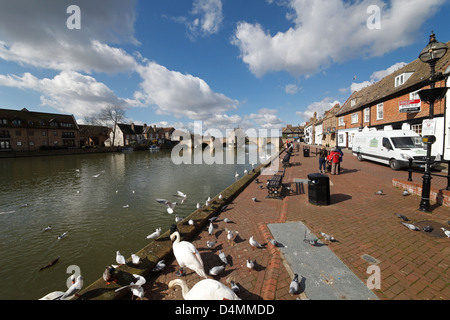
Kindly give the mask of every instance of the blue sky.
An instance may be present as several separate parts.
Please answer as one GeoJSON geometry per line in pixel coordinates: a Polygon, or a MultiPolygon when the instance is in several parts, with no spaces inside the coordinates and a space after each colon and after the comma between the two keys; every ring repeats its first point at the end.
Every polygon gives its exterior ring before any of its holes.
{"type": "Polygon", "coordinates": [[[450,41],[450,27],[448,21],[450,2],[445,0],[360,0],[356,1],[330,0],[82,0],[0,0],[0,108],[72,114],[80,123],[109,105],[116,104],[126,108],[126,122],[142,123],[192,129],[194,121],[203,121],[203,128],[231,129],[238,126],[242,128],[281,128],[288,124],[304,124],[316,111],[319,117],[336,103],[343,104],[353,91],[380,79],[404,64],[413,61],[427,43],[432,29],[440,42],[450,41]],[[66,9],[72,5],[79,6],[79,16],[66,9]],[[67,28],[68,22],[79,22],[80,29],[67,28]]]}

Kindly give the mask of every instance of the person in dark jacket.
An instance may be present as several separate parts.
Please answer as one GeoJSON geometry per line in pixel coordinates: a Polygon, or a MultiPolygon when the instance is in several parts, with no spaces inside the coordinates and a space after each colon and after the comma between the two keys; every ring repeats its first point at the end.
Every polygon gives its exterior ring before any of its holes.
{"type": "Polygon", "coordinates": [[[319,152],[319,172],[322,173],[326,173],[326,167],[328,151],[327,151],[326,147],[322,147],[322,148],[319,152]]]}

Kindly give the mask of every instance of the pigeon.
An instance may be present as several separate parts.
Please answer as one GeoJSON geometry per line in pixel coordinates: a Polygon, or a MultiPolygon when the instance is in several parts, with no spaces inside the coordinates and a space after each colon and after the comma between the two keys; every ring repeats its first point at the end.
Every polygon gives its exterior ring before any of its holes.
{"type": "Polygon", "coordinates": [[[147,239],[155,239],[160,236],[161,232],[161,228],[157,228],[156,231],[151,234],[147,236],[147,239]]]}
{"type": "Polygon", "coordinates": [[[118,250],[116,253],[116,262],[120,265],[118,266],[123,265],[127,264],[126,263],[125,257],[123,255],[122,256],[118,250]]]}
{"type": "Polygon", "coordinates": [[[409,221],[409,220],[406,216],[396,213],[396,216],[400,218],[404,221],[409,221]]]}
{"type": "Polygon", "coordinates": [[[268,238],[268,240],[273,246],[277,247],[279,245],[278,241],[277,241],[274,239],[268,238]]]}
{"type": "Polygon", "coordinates": [[[217,243],[218,242],[208,241],[207,242],[207,247],[210,248],[214,248],[214,247],[217,243]]]}
{"type": "Polygon", "coordinates": [[[216,216],[212,217],[208,219],[210,222],[215,222],[216,221],[218,217],[216,216]]]}
{"type": "Polygon", "coordinates": [[[384,194],[382,189],[374,193],[376,195],[383,195],[384,194]]]}
{"type": "Polygon", "coordinates": [[[167,206],[167,211],[170,215],[171,214],[174,212],[174,207],[175,207],[177,203],[176,202],[172,202],[164,199],[156,199],[157,202],[163,204],[167,206]]]}
{"type": "Polygon", "coordinates": [[[425,226],[421,229],[423,229],[423,231],[427,232],[431,232],[435,229],[431,226],[425,226]]]}
{"type": "Polygon", "coordinates": [[[209,270],[209,274],[213,276],[216,276],[223,272],[225,269],[225,265],[221,266],[216,266],[212,268],[209,270]]]}
{"type": "Polygon", "coordinates": [[[223,221],[226,223],[233,223],[233,221],[232,220],[228,218],[224,218],[223,221]]]}
{"type": "Polygon", "coordinates": [[[403,192],[403,196],[407,196],[411,194],[407,191],[409,190],[404,190],[403,192]]]}
{"type": "Polygon", "coordinates": [[[298,293],[299,291],[299,285],[298,278],[298,274],[295,274],[293,279],[292,280],[290,284],[289,291],[289,293],[291,296],[298,293]]]}
{"type": "Polygon", "coordinates": [[[131,254],[132,262],[134,265],[138,265],[142,262],[141,261],[140,257],[134,254],[131,254]]]}
{"type": "Polygon", "coordinates": [[[253,236],[252,236],[249,238],[249,242],[252,247],[253,251],[255,247],[258,248],[263,248],[263,247],[259,242],[255,240],[253,236]]]}
{"type": "Polygon", "coordinates": [[[448,238],[450,238],[450,231],[445,229],[446,228],[441,228],[441,229],[448,238]]]}
{"type": "Polygon", "coordinates": [[[175,217],[175,222],[178,223],[182,221],[183,219],[183,217],[179,217],[177,214],[175,217]]]}
{"type": "Polygon", "coordinates": [[[228,263],[226,255],[220,250],[219,251],[219,257],[224,264],[227,265],[228,263]]]}
{"type": "Polygon", "coordinates": [[[310,246],[315,246],[317,245],[318,239],[316,238],[312,239],[308,239],[306,238],[302,240],[304,241],[303,242],[312,245],[310,246]]]}
{"type": "Polygon", "coordinates": [[[228,206],[229,205],[224,205],[221,209],[222,212],[226,210],[228,206]]]}
{"type": "Polygon", "coordinates": [[[212,222],[211,222],[208,228],[208,232],[210,236],[212,235],[214,227],[212,222]]]}
{"type": "Polygon", "coordinates": [[[252,260],[248,259],[247,261],[246,259],[246,265],[249,270],[250,273],[251,271],[254,267],[254,262],[252,260]]]}
{"type": "Polygon", "coordinates": [[[68,289],[59,299],[59,300],[63,300],[73,296],[78,296],[77,292],[78,293],[82,288],[84,283],[84,279],[82,275],[78,276],[75,282],[68,289]]]}
{"type": "Polygon", "coordinates": [[[322,232],[319,233],[324,237],[324,239],[327,241],[333,242],[336,241],[334,237],[322,232]]]}
{"type": "Polygon", "coordinates": [[[110,266],[107,266],[103,274],[103,278],[105,281],[107,286],[113,282],[116,283],[117,281],[116,269],[114,267],[110,266]]]}
{"type": "Polygon", "coordinates": [[[402,222],[402,224],[411,230],[415,231],[419,231],[420,229],[412,224],[410,224],[402,222]]]}
{"type": "Polygon", "coordinates": [[[187,195],[180,191],[177,191],[177,195],[174,196],[180,199],[181,199],[181,204],[182,204],[186,201],[187,195]]]}
{"type": "Polygon", "coordinates": [[[154,272],[158,272],[164,269],[166,265],[165,262],[165,260],[160,260],[152,270],[154,272]]]}
{"type": "Polygon", "coordinates": [[[235,282],[236,281],[231,280],[230,283],[231,284],[231,288],[236,294],[240,293],[240,289],[235,282]]]}

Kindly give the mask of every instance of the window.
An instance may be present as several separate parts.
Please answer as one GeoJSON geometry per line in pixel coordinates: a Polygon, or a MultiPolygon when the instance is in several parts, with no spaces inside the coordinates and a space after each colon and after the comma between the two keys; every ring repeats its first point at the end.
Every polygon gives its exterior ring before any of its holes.
{"type": "Polygon", "coordinates": [[[10,149],[10,145],[9,141],[0,141],[0,149],[10,149]]]}
{"type": "Polygon", "coordinates": [[[57,133],[57,131],[53,131],[53,135],[55,136],[59,135],[57,133]]]}
{"type": "Polygon", "coordinates": [[[52,143],[56,146],[58,145],[58,141],[56,140],[52,143]]]}
{"type": "Polygon", "coordinates": [[[17,125],[18,126],[22,124],[21,120],[20,119],[16,119],[12,121],[13,126],[14,125],[17,125]]]}
{"type": "Polygon", "coordinates": [[[422,134],[422,124],[416,124],[411,126],[411,130],[415,132],[420,135],[422,134]]]}
{"type": "Polygon", "coordinates": [[[340,117],[339,120],[338,125],[341,126],[345,126],[344,117],[340,117]]]}
{"type": "Polygon", "coordinates": [[[21,136],[21,130],[16,130],[16,136],[21,136]]]}
{"type": "Polygon", "coordinates": [[[30,141],[29,144],[30,146],[34,146],[34,141],[30,141]]]}
{"type": "Polygon", "coordinates": [[[365,108],[364,111],[364,122],[370,122],[370,108],[365,108]]]}
{"type": "Polygon", "coordinates": [[[46,136],[46,131],[42,131],[42,136],[46,136]]]}
{"type": "MultiPolygon", "coordinates": [[[[389,150],[392,150],[393,149],[391,144],[389,140],[387,139],[389,138],[383,138],[382,143],[383,147],[389,150]]],[[[394,143],[395,145],[395,142],[394,143]]]]}
{"type": "Polygon", "coordinates": [[[384,110],[383,112],[384,103],[381,103],[377,105],[377,120],[382,120],[384,117],[384,110]]]}
{"type": "Polygon", "coordinates": [[[356,104],[356,99],[352,99],[351,102],[351,107],[354,107],[356,104]]]}
{"type": "Polygon", "coordinates": [[[351,119],[351,123],[354,124],[358,123],[358,113],[354,113],[353,115],[352,113],[351,119]]]}
{"type": "Polygon", "coordinates": [[[5,125],[7,124],[7,120],[5,119],[0,119],[0,124],[5,125]]]}
{"type": "Polygon", "coordinates": [[[396,77],[395,80],[395,87],[398,87],[402,85],[410,78],[413,73],[414,72],[408,72],[401,74],[396,77]]]}
{"type": "Polygon", "coordinates": [[[16,144],[18,146],[22,146],[22,142],[21,141],[17,141],[16,144]]]}
{"type": "Polygon", "coordinates": [[[53,122],[50,123],[50,126],[53,128],[58,127],[58,123],[53,121],[53,122]]]}

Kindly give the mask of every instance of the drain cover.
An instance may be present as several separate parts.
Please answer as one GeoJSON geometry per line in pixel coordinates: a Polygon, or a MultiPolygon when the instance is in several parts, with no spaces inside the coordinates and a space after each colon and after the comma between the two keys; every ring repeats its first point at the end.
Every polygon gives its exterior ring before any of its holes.
{"type": "Polygon", "coordinates": [[[373,257],[367,254],[365,254],[361,256],[361,258],[368,262],[372,264],[379,264],[380,262],[380,261],[373,257]]]}

